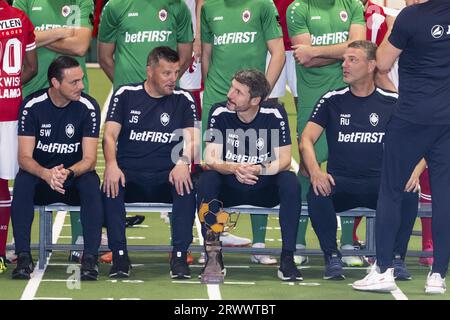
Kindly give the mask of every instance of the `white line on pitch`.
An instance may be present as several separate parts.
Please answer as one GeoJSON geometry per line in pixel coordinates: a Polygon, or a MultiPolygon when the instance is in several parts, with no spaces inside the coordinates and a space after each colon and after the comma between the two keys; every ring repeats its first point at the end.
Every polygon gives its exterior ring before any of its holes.
{"type": "MultiPolygon", "coordinates": [[[[225,281],[224,284],[237,285],[255,285],[255,282],[241,282],[229,281],[225,281]]],[[[172,283],[183,284],[197,284],[201,285],[202,283],[199,281],[193,281],[177,280],[173,280],[172,283]]],[[[209,284],[208,286],[210,286],[209,284]]]]}
{"type": "MultiPolygon", "coordinates": [[[[31,278],[28,282],[21,297],[21,300],[33,300],[36,294],[40,284],[42,280],[47,267],[47,264],[42,271],[36,268],[33,273],[31,278]]],[[[52,238],[53,244],[57,242],[62,229],[67,211],[58,211],[53,226],[53,240],[52,238]]],[[[50,260],[52,253],[50,253],[49,257],[46,262],[50,260]]],[[[37,264],[38,266],[39,262],[38,260],[37,264]]]]}
{"type": "Polygon", "coordinates": [[[220,286],[217,284],[208,284],[207,287],[207,289],[209,300],[222,300],[220,289],[220,286]]]}
{"type": "MultiPolygon", "coordinates": [[[[227,265],[226,268],[230,268],[231,269],[235,268],[236,269],[240,268],[241,269],[247,269],[251,267],[247,265],[239,265],[231,266],[227,265]]],[[[202,268],[205,266],[203,265],[190,265],[191,268],[202,268]]]]}
{"type": "Polygon", "coordinates": [[[60,297],[37,297],[33,298],[33,300],[73,300],[72,298],[60,297]]]}
{"type": "Polygon", "coordinates": [[[391,291],[391,293],[397,301],[398,300],[408,300],[408,297],[399,289],[401,288],[397,288],[395,291],[391,291]]]}

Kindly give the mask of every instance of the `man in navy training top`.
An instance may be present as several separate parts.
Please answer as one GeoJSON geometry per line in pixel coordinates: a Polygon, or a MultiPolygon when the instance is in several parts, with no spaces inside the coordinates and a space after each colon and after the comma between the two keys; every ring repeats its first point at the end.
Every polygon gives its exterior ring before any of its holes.
{"type": "Polygon", "coordinates": [[[189,167],[195,151],[194,135],[199,136],[199,130],[193,126],[198,119],[194,100],[189,92],[175,87],[180,69],[179,54],[168,47],[157,47],[150,52],[147,61],[147,78],[145,82],[121,86],[114,94],[111,100],[106,121],[104,137],[104,151],[106,163],[103,188],[109,246],[113,253],[113,264],[109,274],[110,278],[124,278],[129,277],[131,267],[127,251],[127,244],[125,234],[125,219],[126,215],[124,203],[143,202],[173,203],[172,243],[173,249],[170,265],[170,274],[172,278],[185,279],[190,277],[190,271],[186,259],[187,251],[193,239],[192,231],[196,207],[194,190],[189,167]]]}
{"type": "Polygon", "coordinates": [[[96,280],[98,275],[97,259],[103,221],[103,212],[99,178],[95,171],[100,118],[100,110],[96,100],[83,92],[83,72],[77,60],[67,56],[60,56],[51,63],[48,70],[48,80],[50,87],[35,92],[22,102],[19,114],[19,161],[20,169],[15,179],[12,207],[12,220],[16,252],[18,256],[17,266],[12,273],[12,279],[30,279],[34,266],[30,252],[30,239],[32,222],[34,217],[34,205],[44,205],[54,203],[63,203],[71,205],[81,205],[81,218],[84,240],[84,253],[81,266],[81,280],[96,280]]]}
{"type": "MultiPolygon", "coordinates": [[[[336,213],[359,207],[376,208],[380,182],[380,177],[385,129],[397,102],[398,94],[375,87],[374,72],[376,68],[376,45],[370,41],[360,40],[349,44],[343,56],[343,80],[350,86],[325,93],[318,102],[302,135],[300,148],[311,182],[311,186],[307,198],[311,222],[318,237],[325,260],[324,279],[344,280],[341,256],[336,243],[336,213]],[[314,150],[314,144],[325,130],[329,150],[329,158],[326,172],[321,171],[314,150]]],[[[395,277],[400,280],[410,280],[411,276],[406,267],[404,260],[418,207],[418,195],[419,173],[409,181],[403,194],[403,213],[410,223],[404,225],[395,236],[395,277]]],[[[423,162],[420,167],[424,169],[423,162]]]]}
{"type": "Polygon", "coordinates": [[[300,211],[299,186],[295,174],[289,171],[291,160],[291,141],[287,115],[283,107],[277,104],[264,104],[263,102],[270,92],[270,87],[263,73],[257,70],[239,70],[233,77],[226,102],[215,104],[210,111],[207,132],[206,163],[210,170],[203,172],[198,183],[198,205],[217,199],[223,202],[225,207],[245,204],[266,207],[273,207],[280,204],[280,220],[282,239],[281,262],[277,277],[285,281],[300,281],[302,277],[294,262],[293,254],[296,249],[295,244],[300,211]]]}
{"type": "Polygon", "coordinates": [[[355,282],[353,288],[360,290],[376,291],[391,287],[388,275],[392,272],[395,237],[399,230],[411,222],[403,214],[401,201],[405,183],[417,162],[424,157],[428,166],[433,197],[432,210],[433,214],[432,229],[434,248],[434,263],[426,281],[425,292],[429,294],[443,294],[446,290],[445,279],[450,257],[450,216],[448,210],[450,206],[450,89],[450,34],[449,30],[450,18],[450,1],[430,1],[404,8],[398,16],[388,39],[382,43],[377,54],[377,66],[381,72],[388,72],[395,60],[399,57],[399,100],[387,129],[383,159],[380,193],[377,206],[376,232],[377,268],[362,280],[355,282]]]}

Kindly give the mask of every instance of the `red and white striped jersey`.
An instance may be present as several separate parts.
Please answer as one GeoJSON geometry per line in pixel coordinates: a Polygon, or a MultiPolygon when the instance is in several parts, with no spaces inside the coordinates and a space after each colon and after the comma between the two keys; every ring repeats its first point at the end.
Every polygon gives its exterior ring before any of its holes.
{"type": "Polygon", "coordinates": [[[36,48],[34,32],[34,26],[24,12],[16,8],[12,7],[5,1],[0,0],[0,121],[13,121],[18,119],[18,111],[22,98],[22,84],[21,80],[23,60],[26,52],[36,48]]]}

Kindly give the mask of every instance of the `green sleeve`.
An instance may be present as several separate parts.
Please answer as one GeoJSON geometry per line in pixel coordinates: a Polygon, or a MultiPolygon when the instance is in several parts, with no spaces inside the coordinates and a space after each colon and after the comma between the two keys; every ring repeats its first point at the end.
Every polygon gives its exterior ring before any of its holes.
{"type": "Polygon", "coordinates": [[[292,3],[288,8],[286,14],[286,18],[289,36],[291,38],[297,35],[306,33],[310,33],[307,23],[307,17],[308,15],[307,10],[307,6],[303,1],[297,0],[292,3]]]}
{"type": "Polygon", "coordinates": [[[360,0],[353,0],[352,7],[351,24],[358,24],[365,25],[364,12],[364,8],[360,0]]]}
{"type": "Polygon", "coordinates": [[[93,13],[94,9],[93,1],[91,0],[84,0],[80,1],[80,9],[81,13],[80,20],[80,26],[82,27],[86,27],[90,29],[93,27],[91,22],[90,17],[93,13]]]}
{"type": "Polygon", "coordinates": [[[213,35],[208,25],[206,12],[205,5],[203,5],[201,9],[201,41],[207,43],[212,43],[213,41],[213,35]]]}
{"type": "Polygon", "coordinates": [[[193,36],[192,19],[190,11],[185,2],[186,1],[180,1],[179,8],[177,16],[177,33],[176,37],[177,39],[177,43],[188,43],[193,41],[193,36]]]}
{"type": "Polygon", "coordinates": [[[100,20],[98,39],[101,42],[111,43],[116,42],[117,36],[119,29],[118,25],[117,12],[114,12],[115,8],[114,4],[114,0],[109,0],[106,4],[103,9],[100,20]]]}
{"type": "Polygon", "coordinates": [[[29,14],[28,9],[28,0],[14,0],[13,5],[15,7],[21,10],[27,14],[27,15],[29,14]]]}
{"type": "Polygon", "coordinates": [[[261,11],[261,21],[265,40],[267,41],[273,39],[282,37],[282,32],[281,27],[279,21],[279,17],[277,9],[272,1],[263,1],[261,11]]]}

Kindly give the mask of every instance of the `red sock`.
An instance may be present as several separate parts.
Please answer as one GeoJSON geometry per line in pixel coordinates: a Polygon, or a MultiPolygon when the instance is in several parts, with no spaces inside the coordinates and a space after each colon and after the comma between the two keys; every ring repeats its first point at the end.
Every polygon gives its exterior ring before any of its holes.
{"type": "Polygon", "coordinates": [[[432,218],[428,218],[424,217],[426,218],[421,218],[422,230],[422,249],[428,249],[433,247],[432,234],[432,218]]]}
{"type": "Polygon", "coordinates": [[[10,216],[11,199],[8,187],[8,181],[6,180],[0,179],[0,256],[6,256],[6,246],[10,216]]]}
{"type": "Polygon", "coordinates": [[[356,232],[357,232],[357,229],[362,219],[362,217],[355,217],[354,223],[353,234],[353,241],[355,242],[359,241],[359,239],[356,232]]]}

